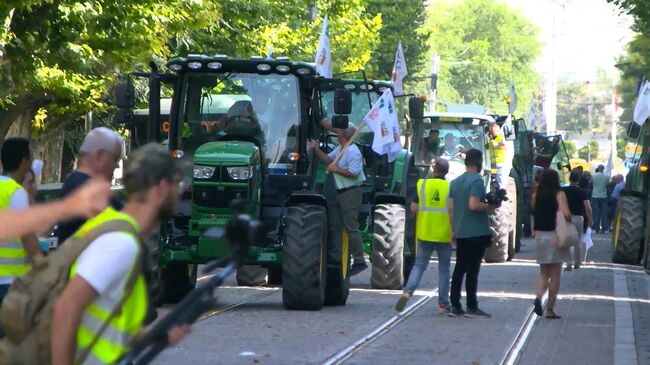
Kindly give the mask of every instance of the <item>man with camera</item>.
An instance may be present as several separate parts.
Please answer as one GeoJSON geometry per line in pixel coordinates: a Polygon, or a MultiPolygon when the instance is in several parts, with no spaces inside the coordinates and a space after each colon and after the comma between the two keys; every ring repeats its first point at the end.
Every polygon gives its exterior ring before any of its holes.
{"type": "Polygon", "coordinates": [[[452,307],[449,313],[450,316],[480,317],[487,318],[492,316],[478,308],[477,294],[478,277],[482,260],[486,249],[491,243],[491,239],[488,213],[492,212],[500,206],[500,202],[496,204],[489,204],[482,201],[485,195],[484,181],[480,174],[483,162],[483,156],[480,150],[471,149],[467,152],[465,160],[466,172],[451,182],[448,204],[449,213],[451,217],[452,241],[457,247],[456,263],[451,281],[450,299],[452,307]],[[462,281],[466,275],[467,311],[463,310],[460,302],[462,281]]]}

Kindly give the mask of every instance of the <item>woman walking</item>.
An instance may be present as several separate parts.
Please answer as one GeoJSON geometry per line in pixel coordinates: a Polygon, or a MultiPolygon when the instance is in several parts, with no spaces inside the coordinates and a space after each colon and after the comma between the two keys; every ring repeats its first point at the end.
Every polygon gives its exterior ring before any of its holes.
{"type": "Polygon", "coordinates": [[[541,300],[542,296],[548,288],[549,296],[546,311],[546,318],[556,319],[561,317],[554,312],[554,307],[560,287],[560,278],[563,263],[569,260],[570,254],[570,248],[560,248],[558,244],[558,238],[555,231],[557,211],[561,212],[563,217],[571,223],[571,213],[568,206],[567,198],[560,185],[558,172],[547,168],[542,174],[538,188],[532,200],[534,211],[534,222],[537,257],[537,262],[540,266],[540,274],[537,280],[536,298],[534,302],[535,313],[539,316],[544,315],[541,300]]]}

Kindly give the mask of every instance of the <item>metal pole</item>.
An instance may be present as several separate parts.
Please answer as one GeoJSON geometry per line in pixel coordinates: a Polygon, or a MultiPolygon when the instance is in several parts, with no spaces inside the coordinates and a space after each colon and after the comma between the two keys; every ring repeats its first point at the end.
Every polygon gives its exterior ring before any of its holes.
{"type": "Polygon", "coordinates": [[[93,115],[91,111],[88,111],[85,117],[85,133],[88,134],[92,129],[92,123],[93,115]]]}
{"type": "Polygon", "coordinates": [[[440,60],[440,56],[434,53],[431,56],[431,65],[430,78],[431,76],[430,84],[429,107],[429,112],[435,112],[437,83],[437,78],[439,70],[440,60]]]}

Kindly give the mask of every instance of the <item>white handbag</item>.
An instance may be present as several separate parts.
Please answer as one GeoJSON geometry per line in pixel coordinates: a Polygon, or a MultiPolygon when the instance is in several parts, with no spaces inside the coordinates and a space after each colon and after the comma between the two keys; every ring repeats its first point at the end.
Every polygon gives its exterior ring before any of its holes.
{"type": "Polygon", "coordinates": [[[555,229],[558,239],[558,247],[563,248],[570,247],[580,242],[579,235],[576,226],[572,222],[568,222],[560,210],[558,210],[556,214],[556,229],[555,229]]]}

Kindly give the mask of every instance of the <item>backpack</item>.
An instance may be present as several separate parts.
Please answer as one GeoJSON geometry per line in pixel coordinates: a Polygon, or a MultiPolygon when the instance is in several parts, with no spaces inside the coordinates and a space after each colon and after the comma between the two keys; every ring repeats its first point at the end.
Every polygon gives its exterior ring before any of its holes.
{"type": "MultiPolygon", "coordinates": [[[[51,338],[53,306],[69,282],[71,267],[81,253],[98,237],[108,232],[129,232],[138,238],[138,234],[133,226],[125,220],[112,220],[99,225],[81,237],[71,237],[64,244],[46,257],[41,255],[34,257],[31,270],[25,275],[15,279],[0,308],[0,322],[4,331],[4,337],[0,343],[0,364],[51,364],[51,338]]],[[[124,298],[118,304],[86,350],[79,359],[82,363],[110,321],[120,311],[124,298]]],[[[127,294],[131,291],[141,270],[139,258],[136,258],[136,267],[128,278],[124,289],[127,294]]]]}

